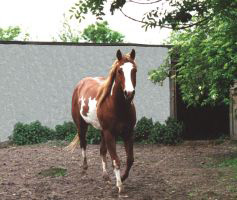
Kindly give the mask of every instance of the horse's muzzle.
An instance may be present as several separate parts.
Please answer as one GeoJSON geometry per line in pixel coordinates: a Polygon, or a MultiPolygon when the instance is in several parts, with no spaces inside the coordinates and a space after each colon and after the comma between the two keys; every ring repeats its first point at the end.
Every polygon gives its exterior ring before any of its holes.
{"type": "Polygon", "coordinates": [[[126,100],[130,101],[134,98],[135,92],[135,90],[134,90],[130,92],[124,91],[124,95],[126,100]]]}

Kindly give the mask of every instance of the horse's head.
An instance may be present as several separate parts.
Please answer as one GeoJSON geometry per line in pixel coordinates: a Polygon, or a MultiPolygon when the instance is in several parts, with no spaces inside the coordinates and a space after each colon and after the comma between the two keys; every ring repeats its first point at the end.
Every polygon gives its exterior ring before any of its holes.
{"type": "Polygon", "coordinates": [[[125,99],[131,102],[135,94],[136,78],[137,67],[135,61],[135,50],[133,49],[130,54],[124,55],[123,56],[120,50],[117,51],[117,59],[116,76],[115,78],[117,83],[120,84],[121,87],[123,91],[125,99]]]}

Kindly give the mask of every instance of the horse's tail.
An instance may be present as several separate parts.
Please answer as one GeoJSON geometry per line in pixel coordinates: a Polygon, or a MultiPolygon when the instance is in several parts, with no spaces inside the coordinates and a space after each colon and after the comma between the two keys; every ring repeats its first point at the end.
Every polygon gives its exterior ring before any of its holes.
{"type": "Polygon", "coordinates": [[[79,142],[80,140],[78,132],[70,144],[64,148],[64,150],[73,152],[77,146],[77,145],[79,142]]]}

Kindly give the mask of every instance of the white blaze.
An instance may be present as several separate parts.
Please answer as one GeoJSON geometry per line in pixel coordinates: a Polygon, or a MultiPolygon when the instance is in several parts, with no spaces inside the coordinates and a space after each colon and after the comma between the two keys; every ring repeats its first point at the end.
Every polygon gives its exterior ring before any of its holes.
{"type": "Polygon", "coordinates": [[[133,64],[129,62],[127,62],[121,66],[122,69],[124,74],[125,80],[125,88],[124,90],[128,92],[133,92],[134,90],[134,89],[131,78],[131,72],[133,68],[133,64]]]}

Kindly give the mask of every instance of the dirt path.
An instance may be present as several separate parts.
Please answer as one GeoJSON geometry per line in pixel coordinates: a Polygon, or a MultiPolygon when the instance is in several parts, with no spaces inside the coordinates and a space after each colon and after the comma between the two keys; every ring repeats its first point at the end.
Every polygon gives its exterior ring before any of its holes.
{"type": "MultiPolygon", "coordinates": [[[[237,145],[228,141],[217,146],[213,142],[207,141],[205,142],[185,142],[184,144],[176,146],[135,145],[135,162],[129,177],[124,184],[125,188],[124,196],[119,198],[117,192],[115,185],[115,180],[109,160],[109,171],[112,181],[110,184],[103,181],[101,175],[101,163],[98,145],[89,145],[87,154],[89,167],[85,174],[80,167],[81,161],[80,151],[78,148],[73,154],[63,151],[61,146],[52,143],[20,147],[10,147],[0,149],[0,200],[7,200],[15,199],[26,200],[32,199],[43,200],[57,200],[65,199],[69,200],[84,199],[130,199],[134,200],[169,199],[176,199],[180,200],[191,199],[237,199],[237,177],[233,169],[215,167],[215,162],[227,156],[232,155],[237,156],[237,145]],[[52,177],[40,175],[40,172],[51,167],[60,167],[68,170],[65,176],[52,177]]],[[[122,145],[118,145],[118,151],[122,161],[122,166],[124,166],[125,156],[122,145]]]]}

